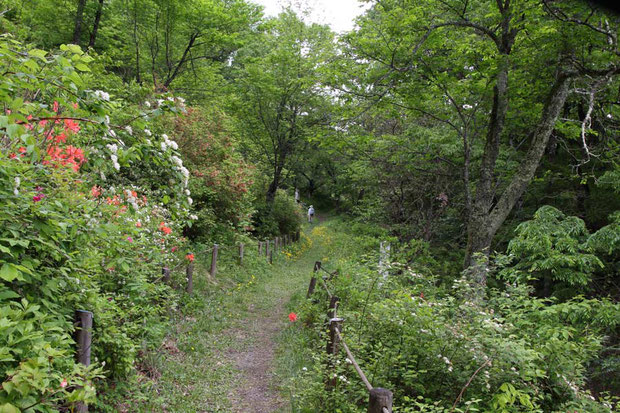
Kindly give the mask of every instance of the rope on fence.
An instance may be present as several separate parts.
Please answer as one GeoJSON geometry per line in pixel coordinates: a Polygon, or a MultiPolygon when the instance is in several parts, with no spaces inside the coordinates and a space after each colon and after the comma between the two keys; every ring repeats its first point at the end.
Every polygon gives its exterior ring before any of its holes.
{"type": "Polygon", "coordinates": [[[346,352],[348,357],[361,379],[365,385],[368,391],[372,391],[373,387],[368,380],[364,373],[361,369],[343,338],[339,329],[336,329],[336,333],[338,336],[339,340],[346,352]]]}
{"type": "MultiPolygon", "coordinates": [[[[392,413],[393,393],[387,389],[373,387],[360,367],[342,336],[341,328],[345,319],[337,318],[337,313],[339,298],[331,293],[328,287],[326,277],[319,277],[324,288],[330,300],[328,315],[330,331],[330,335],[327,345],[327,352],[331,355],[336,355],[339,344],[344,348],[348,358],[358,374],[367,389],[369,393],[369,398],[368,413],[392,413]]],[[[317,261],[314,265],[313,275],[311,279],[307,297],[309,298],[313,293],[316,282],[316,274],[320,269],[330,275],[330,279],[338,273],[338,271],[330,272],[323,268],[321,262],[317,261]]],[[[333,389],[335,385],[335,379],[329,379],[326,384],[327,389],[333,389]]]]}

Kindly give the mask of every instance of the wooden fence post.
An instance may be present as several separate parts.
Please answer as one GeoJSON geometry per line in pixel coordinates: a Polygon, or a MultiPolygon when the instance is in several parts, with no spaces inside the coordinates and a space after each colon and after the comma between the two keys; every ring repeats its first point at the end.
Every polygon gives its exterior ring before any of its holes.
{"type": "Polygon", "coordinates": [[[332,319],[336,317],[337,309],[338,304],[340,300],[338,296],[333,295],[330,300],[329,308],[328,313],[328,319],[332,319]]]}
{"type": "Polygon", "coordinates": [[[316,283],[317,280],[315,276],[313,276],[310,281],[310,282],[307,294],[307,298],[310,298],[312,295],[315,289],[316,283]]]}
{"type": "Polygon", "coordinates": [[[340,333],[342,331],[342,327],[344,320],[343,318],[333,318],[329,320],[329,337],[326,349],[329,355],[336,355],[338,351],[339,343],[339,337],[336,332],[336,328],[340,333]]]}
{"type": "Polygon", "coordinates": [[[369,398],[368,413],[383,413],[383,409],[385,408],[391,413],[392,411],[393,397],[393,393],[389,390],[382,388],[372,388],[369,393],[369,398]]]}
{"type": "Polygon", "coordinates": [[[164,266],[163,268],[162,266],[162,280],[164,283],[168,283],[170,280],[170,272],[169,268],[164,266]]]}
{"type": "Polygon", "coordinates": [[[218,248],[218,244],[214,244],[212,252],[211,266],[210,271],[210,276],[214,278],[216,274],[217,268],[217,262],[218,248]]]}
{"type": "Polygon", "coordinates": [[[311,278],[307,294],[307,298],[311,298],[310,297],[313,293],[315,289],[316,283],[317,282],[316,275],[317,271],[319,271],[321,267],[321,263],[320,261],[316,261],[314,265],[313,274],[312,278],[311,278]]]}
{"type": "MultiPolygon", "coordinates": [[[[76,310],[76,332],[77,354],[78,363],[88,366],[90,366],[92,338],[93,312],[82,310],[76,310]]],[[[88,412],[88,406],[82,402],[76,403],[76,412],[80,413],[84,413],[88,412]]]]}
{"type": "Polygon", "coordinates": [[[244,243],[240,243],[239,246],[239,265],[243,265],[244,251],[244,243]]]}
{"type": "Polygon", "coordinates": [[[268,257],[269,257],[270,245],[270,240],[266,240],[265,243],[265,256],[268,257]]]}
{"type": "Polygon", "coordinates": [[[336,331],[341,331],[343,320],[342,318],[333,318],[329,320],[329,336],[328,341],[326,346],[326,350],[328,355],[328,365],[329,367],[327,371],[328,376],[326,382],[326,386],[327,390],[333,389],[336,385],[337,381],[336,377],[333,376],[334,357],[337,355],[339,347],[339,337],[336,331]]]}
{"type": "Polygon", "coordinates": [[[260,256],[262,255],[262,251],[263,243],[262,241],[258,241],[258,255],[260,256]]]}
{"type": "Polygon", "coordinates": [[[187,285],[186,290],[189,295],[193,294],[193,263],[190,262],[187,266],[186,269],[186,273],[187,285]]]}
{"type": "Polygon", "coordinates": [[[272,264],[273,264],[273,249],[272,249],[269,254],[269,263],[272,264]]]}

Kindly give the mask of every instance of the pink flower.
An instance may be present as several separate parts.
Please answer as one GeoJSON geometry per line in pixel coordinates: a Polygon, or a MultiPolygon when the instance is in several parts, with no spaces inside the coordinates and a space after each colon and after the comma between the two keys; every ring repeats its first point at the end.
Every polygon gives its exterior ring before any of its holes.
{"type": "Polygon", "coordinates": [[[133,239],[130,235],[128,238],[127,236],[127,241],[131,243],[132,241],[133,243],[133,239]]]}
{"type": "Polygon", "coordinates": [[[33,202],[38,202],[42,200],[44,196],[43,194],[38,194],[34,196],[33,197],[33,202]]]}
{"type": "Polygon", "coordinates": [[[60,387],[63,388],[67,387],[68,383],[66,379],[64,377],[60,384],[60,387]]]}

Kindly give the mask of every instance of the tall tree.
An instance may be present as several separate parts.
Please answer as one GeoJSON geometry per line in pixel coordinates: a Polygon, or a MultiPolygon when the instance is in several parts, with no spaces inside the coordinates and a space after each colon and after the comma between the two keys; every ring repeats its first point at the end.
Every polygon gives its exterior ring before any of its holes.
{"type": "Polygon", "coordinates": [[[333,34],[326,26],[307,25],[292,12],[287,11],[269,23],[266,33],[242,51],[238,57],[241,72],[239,84],[240,99],[236,109],[240,120],[240,129],[252,144],[250,150],[260,157],[269,175],[269,183],[266,193],[266,202],[272,202],[285,177],[285,172],[302,159],[304,149],[308,144],[308,139],[316,126],[327,122],[329,98],[320,87],[321,69],[333,51],[333,34]]]}
{"type": "MultiPolygon", "coordinates": [[[[349,38],[348,56],[361,64],[364,82],[348,82],[349,89],[368,99],[388,101],[406,110],[422,124],[443,128],[462,142],[460,161],[467,220],[467,247],[465,265],[480,285],[486,284],[486,265],[475,266],[474,256],[479,253],[488,257],[493,239],[534,176],[559,118],[563,111],[572,86],[597,91],[610,87],[620,68],[617,45],[617,22],[594,6],[572,2],[523,1],[499,0],[492,2],[482,0],[466,1],[456,0],[432,1],[385,0],[376,3],[360,22],[361,29],[349,38]]],[[[584,137],[584,151],[588,145],[584,137]]]]}

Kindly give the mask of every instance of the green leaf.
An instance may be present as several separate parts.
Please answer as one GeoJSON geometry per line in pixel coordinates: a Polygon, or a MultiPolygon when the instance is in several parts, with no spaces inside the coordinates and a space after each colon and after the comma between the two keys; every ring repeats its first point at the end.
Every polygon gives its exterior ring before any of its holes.
{"type": "Polygon", "coordinates": [[[5,263],[0,270],[0,278],[8,282],[10,282],[14,280],[19,278],[21,279],[20,275],[20,271],[12,264],[8,263],[5,263]]]}
{"type": "Polygon", "coordinates": [[[0,406],[0,413],[21,413],[21,410],[13,405],[9,403],[6,403],[0,406]]]}

